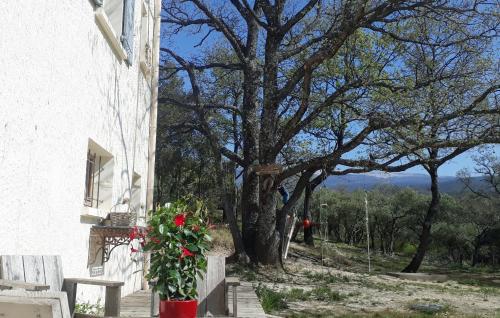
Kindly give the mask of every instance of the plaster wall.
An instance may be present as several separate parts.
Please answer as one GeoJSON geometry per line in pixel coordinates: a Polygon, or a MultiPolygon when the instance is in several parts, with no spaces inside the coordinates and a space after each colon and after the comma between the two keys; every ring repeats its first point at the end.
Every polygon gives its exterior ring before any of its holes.
{"type": "MultiPolygon", "coordinates": [[[[141,1],[136,1],[135,13],[134,62],[129,66],[118,57],[96,22],[93,2],[88,0],[1,0],[0,5],[0,254],[50,255],[57,254],[62,256],[64,276],[69,277],[90,277],[87,265],[90,225],[81,223],[80,216],[87,213],[105,214],[110,211],[87,210],[83,205],[87,151],[90,138],[113,156],[114,165],[112,188],[112,202],[117,205],[115,210],[126,210],[127,206],[119,203],[130,197],[133,171],[141,176],[140,201],[145,206],[146,191],[150,94],[149,81],[139,68],[140,21],[141,1]]],[[[122,296],[141,288],[142,275],[140,262],[132,262],[127,245],[114,250],[110,261],[105,264],[105,274],[97,278],[125,281],[122,296]]],[[[99,297],[104,300],[104,287],[79,287],[78,300],[95,302],[99,297]]]]}

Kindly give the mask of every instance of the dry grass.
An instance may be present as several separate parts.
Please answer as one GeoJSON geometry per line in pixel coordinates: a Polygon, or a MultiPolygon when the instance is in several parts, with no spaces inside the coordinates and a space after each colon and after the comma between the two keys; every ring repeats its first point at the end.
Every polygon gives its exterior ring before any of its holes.
{"type": "Polygon", "coordinates": [[[225,225],[217,225],[212,229],[210,231],[210,235],[212,239],[212,244],[210,254],[214,254],[228,256],[232,255],[234,252],[234,246],[231,234],[228,227],[225,225]]]}
{"type": "MultiPolygon", "coordinates": [[[[364,317],[394,318],[455,317],[460,318],[485,317],[500,317],[500,287],[493,284],[485,284],[481,279],[487,276],[490,281],[498,279],[497,273],[463,273],[462,280],[457,281],[452,278],[445,283],[408,281],[385,275],[386,272],[399,270],[409,261],[408,257],[396,256],[372,255],[372,273],[367,273],[366,253],[363,249],[343,244],[327,243],[322,254],[319,243],[315,248],[292,242],[285,265],[286,271],[260,266],[244,268],[236,264],[228,264],[228,271],[239,276],[244,280],[253,282],[255,287],[260,286],[261,298],[270,313],[276,316],[300,318],[329,317],[364,317]],[[431,314],[411,308],[415,304],[438,304],[444,307],[442,311],[431,314]]],[[[433,272],[438,269],[446,270],[431,263],[426,263],[424,268],[426,272],[433,272]]]]}

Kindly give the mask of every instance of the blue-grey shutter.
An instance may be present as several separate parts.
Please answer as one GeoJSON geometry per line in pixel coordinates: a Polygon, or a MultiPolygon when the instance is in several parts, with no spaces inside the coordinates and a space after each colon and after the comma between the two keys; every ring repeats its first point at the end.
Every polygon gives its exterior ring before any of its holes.
{"type": "Polygon", "coordinates": [[[103,6],[103,0],[93,0],[93,1],[95,5],[100,7],[103,6]]]}
{"type": "Polygon", "coordinates": [[[131,65],[133,60],[134,33],[134,14],[135,0],[124,0],[123,25],[123,29],[121,37],[121,41],[124,48],[128,55],[127,60],[128,64],[131,65]]]}

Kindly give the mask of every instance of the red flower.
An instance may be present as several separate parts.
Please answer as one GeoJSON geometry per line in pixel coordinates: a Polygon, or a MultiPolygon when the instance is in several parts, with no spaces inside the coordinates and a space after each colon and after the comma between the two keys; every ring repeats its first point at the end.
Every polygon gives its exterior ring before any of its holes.
{"type": "Polygon", "coordinates": [[[198,232],[200,230],[200,226],[198,225],[193,225],[192,228],[193,233],[194,232],[198,232]]]}
{"type": "Polygon", "coordinates": [[[184,258],[185,257],[194,256],[194,254],[188,249],[184,247],[181,247],[182,251],[182,253],[180,257],[180,259],[184,258]]]}
{"type": "Polygon", "coordinates": [[[151,240],[153,243],[160,244],[160,240],[158,238],[154,237],[152,237],[151,240]]]}
{"type": "Polygon", "coordinates": [[[186,216],[185,214],[179,214],[175,216],[174,221],[174,222],[177,227],[182,226],[185,224],[186,216]]]}
{"type": "Polygon", "coordinates": [[[131,241],[137,238],[137,237],[139,233],[137,225],[136,227],[135,225],[129,234],[129,237],[131,241]]]}

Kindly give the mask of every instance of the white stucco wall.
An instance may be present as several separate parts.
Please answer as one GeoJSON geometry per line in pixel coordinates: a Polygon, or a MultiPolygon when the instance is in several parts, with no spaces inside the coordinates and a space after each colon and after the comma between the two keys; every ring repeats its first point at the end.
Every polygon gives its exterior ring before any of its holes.
{"type": "MultiPolygon", "coordinates": [[[[136,1],[134,62],[129,66],[117,57],[96,23],[92,0],[1,0],[0,5],[0,254],[58,254],[62,255],[64,275],[68,277],[89,277],[87,263],[90,225],[80,223],[80,215],[85,212],[83,204],[87,147],[90,138],[114,156],[113,203],[119,203],[129,195],[133,171],[141,176],[141,202],[145,204],[146,192],[150,91],[146,80],[139,67],[140,1],[136,1]]],[[[105,275],[98,278],[126,281],[123,296],[141,287],[141,273],[133,274],[139,267],[132,262],[127,245],[114,250],[111,260],[105,265],[105,275]]],[[[78,299],[94,301],[100,296],[103,300],[103,288],[93,287],[79,288],[78,299]]]]}

